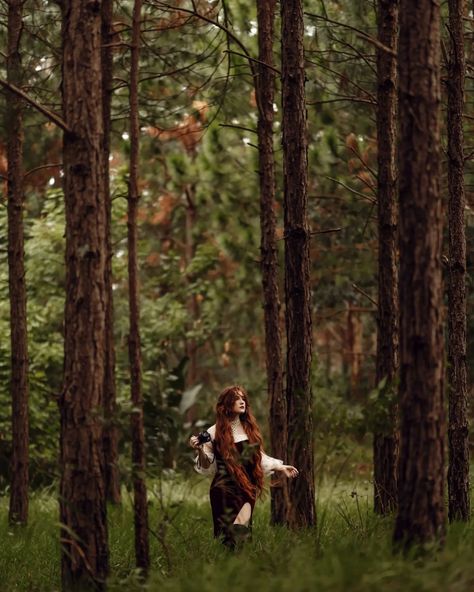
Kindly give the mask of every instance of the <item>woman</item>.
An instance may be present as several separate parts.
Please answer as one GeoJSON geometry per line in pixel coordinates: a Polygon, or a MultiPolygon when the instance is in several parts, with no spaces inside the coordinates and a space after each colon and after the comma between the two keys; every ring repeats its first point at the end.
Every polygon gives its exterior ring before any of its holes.
{"type": "Polygon", "coordinates": [[[216,423],[207,430],[212,441],[200,444],[197,436],[191,436],[189,444],[199,452],[195,462],[195,468],[200,474],[214,475],[210,490],[210,497],[214,527],[214,536],[223,538],[224,544],[231,548],[235,548],[236,544],[249,536],[253,510],[256,499],[262,492],[264,475],[269,475],[276,471],[289,478],[295,478],[299,473],[295,467],[283,464],[283,461],[267,456],[262,450],[262,437],[256,421],[250,409],[247,393],[243,387],[237,385],[227,387],[220,393],[216,407],[216,423]]]}

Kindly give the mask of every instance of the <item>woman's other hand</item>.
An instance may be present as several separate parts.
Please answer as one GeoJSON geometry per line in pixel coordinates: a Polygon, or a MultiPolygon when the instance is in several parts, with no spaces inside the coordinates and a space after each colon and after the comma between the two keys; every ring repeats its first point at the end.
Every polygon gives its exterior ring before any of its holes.
{"type": "Polygon", "coordinates": [[[294,478],[298,476],[299,472],[294,466],[288,465],[282,465],[280,471],[288,478],[294,478]]]}

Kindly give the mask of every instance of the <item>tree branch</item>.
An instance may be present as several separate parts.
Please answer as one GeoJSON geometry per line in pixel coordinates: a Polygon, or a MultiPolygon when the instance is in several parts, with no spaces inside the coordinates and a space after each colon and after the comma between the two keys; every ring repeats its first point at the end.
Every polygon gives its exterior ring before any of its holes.
{"type": "Polygon", "coordinates": [[[352,283],[352,286],[354,290],[358,292],[364,296],[377,307],[378,307],[378,305],[377,301],[372,298],[369,294],[359,287],[354,283],[352,283]]]}
{"type": "Polygon", "coordinates": [[[224,50],[224,53],[227,53],[243,57],[248,60],[264,66],[274,71],[276,74],[281,75],[281,71],[274,67],[269,65],[262,61],[250,56],[250,55],[238,52],[231,50],[224,50]]]}
{"type": "Polygon", "coordinates": [[[341,27],[346,28],[356,33],[359,38],[372,44],[379,49],[397,58],[397,53],[391,48],[386,46],[379,41],[362,30],[359,29],[348,24],[333,20],[323,16],[312,13],[306,12],[304,14],[309,17],[321,20],[341,27]]]}
{"type": "Polygon", "coordinates": [[[252,72],[252,75],[255,76],[255,72],[253,66],[253,61],[256,61],[252,57],[249,51],[241,40],[227,27],[201,13],[194,9],[192,10],[176,6],[173,6],[159,0],[155,0],[153,4],[162,8],[173,11],[189,14],[207,23],[220,29],[221,30],[240,47],[249,62],[249,66],[252,72]]]}
{"type": "Polygon", "coordinates": [[[232,124],[228,124],[220,123],[219,126],[222,127],[237,129],[250,132],[251,133],[257,134],[257,130],[250,128],[238,125],[232,124]]]}
{"type": "Polygon", "coordinates": [[[310,234],[311,236],[336,232],[343,230],[343,227],[338,227],[336,228],[332,228],[323,230],[311,231],[310,234]]]}
{"type": "Polygon", "coordinates": [[[24,178],[26,178],[31,175],[40,170],[46,169],[49,168],[55,168],[62,167],[64,163],[50,163],[52,164],[47,164],[35,167],[36,168],[31,169],[24,174],[24,178]]]}
{"type": "Polygon", "coordinates": [[[24,100],[65,132],[72,133],[72,131],[67,125],[61,117],[39,103],[32,98],[28,95],[22,90],[14,85],[0,78],[0,85],[12,92],[24,100]]]}
{"type": "Polygon", "coordinates": [[[350,187],[344,183],[335,178],[328,176],[326,176],[326,178],[340,185],[355,195],[357,195],[373,204],[377,203],[375,199],[368,195],[362,193],[350,187]]]}

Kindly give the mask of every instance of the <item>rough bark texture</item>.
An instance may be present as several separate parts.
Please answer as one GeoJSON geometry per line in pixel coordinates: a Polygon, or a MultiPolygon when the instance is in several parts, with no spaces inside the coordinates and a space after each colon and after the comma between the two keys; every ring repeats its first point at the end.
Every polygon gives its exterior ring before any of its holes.
{"type": "MultiPolygon", "coordinates": [[[[8,214],[8,256],[11,340],[11,382],[10,386],[12,405],[12,443],[9,522],[26,524],[28,519],[29,451],[29,431],[28,400],[29,396],[27,324],[24,254],[23,210],[24,204],[23,169],[23,128],[21,99],[7,91],[6,96],[5,129],[7,136],[7,150],[8,170],[7,174],[8,214]]],[[[20,43],[22,28],[22,10],[23,2],[19,0],[8,0],[8,45],[6,62],[8,82],[21,88],[21,68],[20,43]]]]}
{"type": "Polygon", "coordinates": [[[66,206],[66,287],[64,386],[60,399],[61,431],[61,464],[60,509],[62,553],[62,584],[64,590],[103,590],[108,570],[108,553],[103,449],[102,410],[103,405],[106,292],[104,280],[106,257],[105,214],[102,173],[103,169],[103,133],[101,71],[101,15],[97,5],[87,0],[63,0],[62,47],[63,52],[62,83],[64,120],[73,132],[64,134],[64,186],[66,206]]]}
{"type": "Polygon", "coordinates": [[[439,4],[430,0],[400,0],[399,81],[400,143],[399,147],[400,219],[400,408],[400,444],[399,505],[394,534],[394,542],[406,549],[414,544],[443,543],[445,535],[444,482],[444,451],[445,421],[443,405],[443,335],[442,330],[443,292],[441,266],[442,228],[442,206],[439,187],[440,171],[440,13],[439,4]]]}
{"type": "MultiPolygon", "coordinates": [[[[377,56],[377,134],[378,156],[378,318],[376,370],[376,385],[386,378],[386,388],[392,392],[398,366],[398,319],[399,311],[398,302],[397,221],[398,216],[396,147],[397,135],[397,57],[379,49],[377,56]]],[[[397,421],[397,407],[395,402],[388,411],[389,423],[374,434],[374,511],[382,515],[391,512],[396,508],[399,437],[397,421]]],[[[378,0],[378,39],[384,45],[397,51],[398,33],[398,16],[399,0],[378,0]]]]}
{"type": "MultiPolygon", "coordinates": [[[[273,63],[273,43],[276,0],[258,0],[257,5],[258,37],[259,50],[256,85],[257,101],[259,112],[258,127],[260,196],[261,260],[265,333],[267,384],[270,407],[269,418],[271,453],[276,458],[285,458],[287,450],[287,428],[286,403],[283,386],[283,365],[280,320],[280,300],[278,282],[278,255],[276,237],[274,149],[273,148],[273,131],[275,87],[275,72],[271,67],[273,63]]],[[[271,523],[276,524],[285,524],[288,502],[287,481],[274,479],[271,490],[271,523]]]]}
{"type": "Polygon", "coordinates": [[[307,217],[307,154],[304,59],[303,44],[304,25],[303,20],[303,8],[301,0],[287,0],[281,3],[282,79],[284,190],[285,277],[287,351],[287,382],[286,387],[288,434],[288,461],[299,469],[300,476],[288,484],[290,502],[287,517],[288,525],[293,528],[315,525],[314,473],[313,454],[312,399],[310,378],[312,346],[310,288],[310,234],[307,217]]]}
{"type": "Polygon", "coordinates": [[[113,253],[111,235],[111,221],[112,205],[110,191],[109,166],[111,119],[112,79],[113,71],[113,56],[111,44],[113,40],[112,20],[113,16],[113,0],[103,0],[101,9],[102,13],[102,51],[103,117],[104,132],[103,141],[103,163],[104,199],[106,210],[106,229],[107,255],[105,271],[105,278],[107,298],[106,305],[106,329],[104,391],[104,413],[105,417],[104,432],[104,445],[105,479],[107,498],[110,502],[117,504],[121,502],[120,481],[118,466],[118,455],[119,433],[116,421],[117,408],[116,399],[114,324],[114,315],[112,281],[112,263],[113,253]]]}
{"type": "Polygon", "coordinates": [[[133,410],[131,417],[132,445],[132,457],[134,496],[135,550],[137,567],[146,575],[149,568],[149,548],[147,492],[145,478],[145,449],[141,371],[142,367],[139,322],[139,299],[137,253],[137,212],[139,196],[138,181],[139,140],[138,85],[139,68],[141,0],[135,0],[133,11],[130,88],[130,165],[128,207],[128,258],[130,326],[129,341],[129,350],[131,381],[131,395],[133,410]]]}
{"type": "Polygon", "coordinates": [[[448,352],[449,424],[448,428],[449,442],[449,469],[448,473],[449,519],[468,521],[470,513],[469,482],[469,457],[467,403],[466,334],[466,244],[464,211],[466,203],[463,178],[464,166],[463,137],[464,76],[465,69],[463,17],[465,4],[464,0],[449,0],[449,30],[450,48],[447,85],[448,105],[447,113],[448,151],[449,225],[448,352]]]}

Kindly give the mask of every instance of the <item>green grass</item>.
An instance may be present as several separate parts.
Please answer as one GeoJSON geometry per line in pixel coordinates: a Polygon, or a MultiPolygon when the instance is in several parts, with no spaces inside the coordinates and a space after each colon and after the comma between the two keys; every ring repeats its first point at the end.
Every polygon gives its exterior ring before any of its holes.
{"type": "MultiPolygon", "coordinates": [[[[316,535],[313,531],[295,533],[282,528],[271,528],[268,523],[268,499],[257,505],[254,520],[253,540],[239,553],[231,554],[212,538],[212,526],[207,497],[208,483],[193,479],[188,482],[175,478],[166,481],[161,488],[157,482],[150,487],[150,512],[152,571],[147,585],[142,587],[134,570],[132,512],[129,494],[125,492],[123,506],[109,508],[109,532],[111,575],[109,588],[111,592],[157,591],[164,592],[204,592],[261,590],[271,592],[309,591],[354,592],[461,592],[474,590],[474,527],[457,525],[450,528],[445,549],[430,558],[408,559],[392,554],[391,543],[392,524],[390,519],[381,519],[373,515],[370,502],[371,488],[368,482],[360,481],[355,484],[340,483],[335,487],[325,483],[320,489],[318,507],[319,528],[316,535]]],[[[26,527],[11,529],[6,522],[7,498],[0,499],[0,592],[52,592],[59,589],[59,554],[57,502],[49,492],[34,494],[31,500],[30,524],[26,527]]]]}

